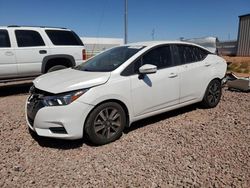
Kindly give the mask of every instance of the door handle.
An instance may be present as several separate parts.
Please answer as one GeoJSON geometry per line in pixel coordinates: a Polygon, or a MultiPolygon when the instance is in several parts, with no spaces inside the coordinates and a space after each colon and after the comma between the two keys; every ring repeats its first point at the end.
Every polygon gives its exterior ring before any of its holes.
{"type": "Polygon", "coordinates": [[[13,56],[15,54],[13,52],[9,51],[5,52],[5,55],[8,56],[13,56]]]}
{"type": "Polygon", "coordinates": [[[39,53],[42,54],[46,54],[48,52],[45,50],[40,50],[39,53]]]}
{"type": "Polygon", "coordinates": [[[168,77],[171,78],[172,78],[179,76],[175,73],[170,73],[168,77]]]}
{"type": "Polygon", "coordinates": [[[205,63],[205,67],[208,67],[212,65],[209,63],[205,63]]]}

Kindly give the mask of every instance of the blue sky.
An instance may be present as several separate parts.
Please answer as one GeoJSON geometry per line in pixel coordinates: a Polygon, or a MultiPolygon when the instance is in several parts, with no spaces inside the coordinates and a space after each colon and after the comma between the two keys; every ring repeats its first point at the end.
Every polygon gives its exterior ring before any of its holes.
{"type": "MultiPolygon", "coordinates": [[[[216,36],[220,40],[237,39],[239,15],[250,13],[250,0],[128,0],[128,42],[152,40],[152,32],[154,29],[154,40],[173,40],[181,37],[188,38],[208,36],[216,36]]],[[[123,38],[124,34],[124,0],[60,0],[0,0],[0,25],[36,25],[57,26],[66,27],[72,29],[81,36],[92,37],[114,37],[123,38]]]]}

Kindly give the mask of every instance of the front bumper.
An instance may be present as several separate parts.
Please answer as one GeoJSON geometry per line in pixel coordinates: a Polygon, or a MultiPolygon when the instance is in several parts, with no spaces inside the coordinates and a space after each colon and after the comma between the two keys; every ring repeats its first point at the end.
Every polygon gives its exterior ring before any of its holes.
{"type": "Polygon", "coordinates": [[[75,101],[69,105],[61,106],[44,106],[38,102],[36,103],[30,104],[30,102],[27,98],[25,110],[26,112],[26,120],[29,127],[40,136],[51,137],[56,138],[73,140],[74,139],[78,139],[83,137],[84,124],[88,114],[94,107],[94,106],[80,102],[75,101]]]}

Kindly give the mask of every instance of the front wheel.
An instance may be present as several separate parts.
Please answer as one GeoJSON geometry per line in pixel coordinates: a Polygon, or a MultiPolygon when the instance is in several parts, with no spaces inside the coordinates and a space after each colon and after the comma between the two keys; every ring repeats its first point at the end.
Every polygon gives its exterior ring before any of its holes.
{"type": "Polygon", "coordinates": [[[89,140],[94,144],[97,145],[101,145],[109,143],[116,140],[117,139],[121,136],[126,124],[126,115],[123,109],[118,103],[112,102],[108,102],[102,104],[98,106],[92,111],[87,119],[85,126],[85,130],[89,140]]]}
{"type": "Polygon", "coordinates": [[[220,100],[222,93],[221,84],[220,80],[219,80],[215,79],[217,80],[212,80],[209,84],[206,90],[202,103],[203,106],[207,108],[211,108],[216,107],[220,100]]]}

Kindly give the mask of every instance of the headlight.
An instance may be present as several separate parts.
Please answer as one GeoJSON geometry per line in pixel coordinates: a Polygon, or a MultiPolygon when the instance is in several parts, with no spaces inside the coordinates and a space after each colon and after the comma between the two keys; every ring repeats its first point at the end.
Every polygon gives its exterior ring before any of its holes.
{"type": "Polygon", "coordinates": [[[66,93],[53,96],[44,96],[43,98],[43,102],[44,102],[46,106],[56,106],[67,105],[71,103],[77,99],[87,91],[89,89],[85,89],[83,90],[75,91],[66,93]]]}

